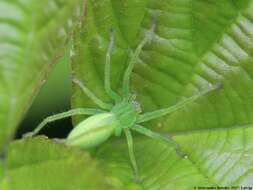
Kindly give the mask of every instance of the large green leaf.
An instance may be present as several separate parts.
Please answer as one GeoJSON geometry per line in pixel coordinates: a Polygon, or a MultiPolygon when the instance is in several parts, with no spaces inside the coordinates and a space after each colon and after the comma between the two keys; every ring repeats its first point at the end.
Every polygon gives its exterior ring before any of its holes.
{"type": "Polygon", "coordinates": [[[61,56],[63,48],[66,44],[66,41],[76,21],[79,21],[82,13],[83,1],[79,0],[66,1],[64,0],[46,0],[42,1],[32,0],[0,0],[0,151],[13,133],[24,114],[31,104],[33,99],[41,85],[45,82],[46,77],[59,56],[61,56]]]}
{"type": "MultiPolygon", "coordinates": [[[[142,181],[138,188],[155,190],[166,189],[191,189],[195,186],[228,185],[253,185],[253,123],[253,58],[253,0],[247,0],[236,1],[230,0],[144,0],[140,1],[130,0],[104,0],[100,1],[88,0],[85,19],[82,24],[81,32],[76,34],[73,55],[73,71],[77,78],[81,80],[100,98],[106,101],[110,101],[103,88],[103,74],[106,49],[108,45],[110,29],[114,28],[116,35],[116,46],[113,51],[112,76],[112,87],[120,92],[122,77],[129,55],[129,49],[133,50],[143,37],[143,31],[150,28],[154,15],[158,23],[155,32],[155,40],[149,45],[145,46],[135,67],[131,82],[132,92],[136,94],[144,112],[173,105],[185,98],[218,83],[222,83],[222,88],[202,97],[198,100],[181,110],[152,122],[144,124],[145,126],[159,132],[171,134],[186,155],[184,158],[178,156],[173,147],[167,144],[136,135],[134,139],[136,156],[141,175],[142,181]]],[[[124,137],[120,139],[114,139],[99,148],[94,157],[100,160],[100,165],[106,176],[119,180],[126,185],[133,182],[133,176],[124,137]]],[[[72,102],[74,107],[96,107],[75,85],[72,102]]]]}
{"type": "Polygon", "coordinates": [[[10,145],[8,160],[7,164],[9,169],[4,183],[8,182],[10,190],[78,190],[94,190],[98,189],[102,190],[115,189],[116,185],[103,177],[102,172],[98,170],[96,162],[92,160],[88,154],[76,149],[71,149],[63,145],[51,141],[43,137],[32,139],[27,139],[15,142],[10,145]]]}

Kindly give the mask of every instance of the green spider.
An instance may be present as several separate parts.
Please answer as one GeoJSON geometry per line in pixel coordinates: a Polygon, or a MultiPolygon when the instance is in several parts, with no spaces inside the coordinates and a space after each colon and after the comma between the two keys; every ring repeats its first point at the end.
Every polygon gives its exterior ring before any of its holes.
{"type": "Polygon", "coordinates": [[[121,96],[111,89],[110,80],[110,75],[111,55],[114,44],[114,37],[113,33],[111,34],[110,41],[106,55],[105,61],[104,78],[104,87],[106,92],[114,102],[114,104],[104,102],[94,95],[82,82],[75,78],[72,81],[79,86],[82,90],[95,104],[102,109],[82,108],[72,109],[68,111],[47,117],[43,121],[33,132],[27,134],[26,136],[33,136],[39,133],[40,130],[48,123],[57,120],[76,115],[92,115],[78,124],[70,133],[67,138],[62,141],[69,146],[75,146],[86,149],[97,146],[109,139],[112,135],[119,137],[124,132],[126,137],[131,164],[133,169],[136,181],[140,181],[138,169],[134,153],[133,144],[133,140],[131,130],[136,131],[151,138],[165,141],[173,145],[178,154],[183,155],[180,150],[176,142],[168,136],[163,135],[152,131],[140,125],[141,123],[167,115],[179,109],[192,102],[211,91],[218,88],[218,86],[213,86],[176,104],[176,105],[146,113],[141,114],[140,108],[136,104],[131,95],[129,86],[130,82],[130,77],[135,64],[145,44],[152,42],[155,28],[155,24],[153,24],[150,30],[146,32],[143,39],[139,44],[133,53],[130,59],[129,64],[123,76],[123,98],[121,96]]]}

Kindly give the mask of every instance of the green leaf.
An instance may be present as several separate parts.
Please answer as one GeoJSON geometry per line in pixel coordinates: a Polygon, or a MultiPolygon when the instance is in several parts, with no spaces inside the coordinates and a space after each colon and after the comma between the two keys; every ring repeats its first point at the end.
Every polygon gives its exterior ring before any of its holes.
{"type": "Polygon", "coordinates": [[[49,140],[44,137],[37,137],[39,138],[27,139],[14,142],[10,145],[8,160],[8,174],[10,189],[29,190],[80,190],[87,189],[91,190],[100,189],[102,190],[115,189],[116,185],[111,181],[107,180],[103,177],[102,172],[98,170],[96,162],[90,158],[89,154],[76,149],[71,149],[61,144],[49,140]]]}
{"type": "MultiPolygon", "coordinates": [[[[236,1],[230,0],[213,1],[199,0],[145,0],[141,1],[127,0],[108,0],[100,1],[88,0],[86,6],[86,18],[81,27],[81,32],[76,34],[75,39],[73,62],[73,71],[77,78],[83,81],[97,96],[105,101],[111,101],[104,91],[103,82],[103,75],[106,52],[111,28],[115,30],[116,46],[113,51],[112,66],[112,87],[120,93],[122,78],[129,56],[129,49],[134,50],[143,37],[143,32],[151,27],[153,17],[156,17],[157,23],[155,31],[155,40],[144,48],[134,69],[131,82],[132,92],[136,94],[144,112],[174,105],[181,100],[215,84],[222,84],[222,88],[202,97],[195,102],[178,111],[159,119],[145,124],[145,126],[162,133],[171,135],[187,156],[181,157],[177,154],[172,145],[160,142],[136,135],[134,139],[135,151],[142,181],[138,188],[154,190],[165,189],[191,189],[195,186],[210,186],[253,185],[253,138],[253,97],[253,0],[236,1]]],[[[103,171],[109,178],[118,179],[125,185],[133,182],[133,176],[124,137],[118,139],[114,139],[99,148],[93,157],[99,160],[103,171]]],[[[73,107],[96,107],[82,92],[78,87],[74,86],[74,93],[72,101],[73,107]]],[[[76,118],[77,122],[83,118],[76,118]]]]}
{"type": "Polygon", "coordinates": [[[0,180],[0,185],[1,189],[8,190],[10,190],[9,185],[9,183],[7,179],[5,178],[2,180],[0,180]]]}
{"type": "MultiPolygon", "coordinates": [[[[3,180],[4,176],[4,168],[3,170],[4,166],[3,168],[3,162],[1,158],[0,163],[0,182],[3,180]]],[[[0,185],[0,187],[1,187],[1,186],[0,185]]]]}
{"type": "Polygon", "coordinates": [[[82,0],[64,1],[66,0],[49,0],[43,1],[27,0],[23,1],[15,0],[0,0],[0,151],[12,134],[20,121],[31,104],[34,97],[41,86],[44,82],[53,65],[61,55],[63,51],[70,33],[75,23],[79,20],[82,13],[82,0]]]}

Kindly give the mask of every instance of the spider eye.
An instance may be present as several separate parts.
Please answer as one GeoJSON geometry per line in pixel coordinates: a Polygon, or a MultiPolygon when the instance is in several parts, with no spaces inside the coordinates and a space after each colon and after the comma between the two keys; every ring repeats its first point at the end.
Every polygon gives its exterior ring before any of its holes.
{"type": "Polygon", "coordinates": [[[137,112],[137,113],[141,113],[142,111],[141,105],[138,101],[134,100],[133,102],[132,100],[132,104],[135,109],[137,112]]]}

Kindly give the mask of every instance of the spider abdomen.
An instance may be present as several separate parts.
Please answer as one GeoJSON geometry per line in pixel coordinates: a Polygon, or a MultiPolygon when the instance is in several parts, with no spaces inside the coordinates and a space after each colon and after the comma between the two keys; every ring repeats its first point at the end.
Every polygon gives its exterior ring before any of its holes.
{"type": "Polygon", "coordinates": [[[88,148],[94,147],[102,143],[108,139],[108,138],[114,134],[115,130],[118,126],[118,121],[114,113],[101,113],[92,116],[79,123],[70,133],[67,138],[66,141],[67,144],[73,146],[77,146],[85,149],[88,148]]]}

